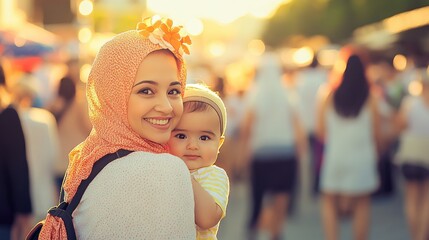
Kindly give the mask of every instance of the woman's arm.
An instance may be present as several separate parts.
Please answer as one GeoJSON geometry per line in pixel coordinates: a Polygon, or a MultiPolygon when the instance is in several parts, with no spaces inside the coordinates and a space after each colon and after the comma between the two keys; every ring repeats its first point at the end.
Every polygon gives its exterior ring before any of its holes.
{"type": "Polygon", "coordinates": [[[371,94],[370,95],[369,102],[371,111],[372,123],[374,138],[376,145],[376,147],[378,154],[381,154],[382,150],[382,138],[380,126],[380,117],[378,109],[377,102],[376,98],[371,94]]]}
{"type": "Polygon", "coordinates": [[[318,94],[316,112],[316,127],[315,132],[318,139],[322,142],[324,142],[325,134],[325,120],[326,112],[327,108],[331,101],[332,97],[333,94],[330,92],[326,86],[322,86],[319,90],[318,94]]]}
{"type": "Polygon", "coordinates": [[[245,114],[241,125],[240,132],[241,146],[239,146],[239,150],[242,155],[244,168],[247,168],[249,164],[251,156],[251,152],[250,145],[249,141],[252,133],[251,132],[252,126],[254,122],[255,115],[253,111],[254,110],[248,109],[245,114]]]}
{"type": "Polygon", "coordinates": [[[202,229],[208,229],[215,226],[222,218],[222,210],[218,204],[217,204],[212,196],[192,177],[192,185],[194,194],[195,208],[195,221],[196,225],[202,229]]]}
{"type": "Polygon", "coordinates": [[[306,134],[303,126],[302,125],[300,120],[296,113],[293,113],[292,120],[292,125],[293,123],[295,142],[297,151],[297,155],[298,159],[304,159],[308,149],[308,143],[306,138],[306,134]]]}
{"type": "Polygon", "coordinates": [[[393,135],[397,137],[398,136],[400,135],[403,130],[407,128],[408,123],[407,122],[407,115],[409,110],[410,100],[411,99],[407,98],[405,99],[404,99],[398,112],[399,113],[396,113],[394,121],[394,131],[393,129],[394,134],[393,135]]]}

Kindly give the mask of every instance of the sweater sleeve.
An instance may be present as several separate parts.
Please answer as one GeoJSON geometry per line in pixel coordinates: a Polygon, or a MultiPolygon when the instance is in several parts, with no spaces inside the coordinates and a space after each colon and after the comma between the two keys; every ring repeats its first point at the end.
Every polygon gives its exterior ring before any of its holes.
{"type": "Polygon", "coordinates": [[[12,202],[13,204],[12,209],[14,213],[27,214],[32,213],[30,194],[29,172],[28,167],[24,135],[18,114],[14,108],[7,108],[5,113],[8,120],[9,126],[6,130],[5,136],[8,138],[7,157],[7,165],[10,181],[12,202]]]}

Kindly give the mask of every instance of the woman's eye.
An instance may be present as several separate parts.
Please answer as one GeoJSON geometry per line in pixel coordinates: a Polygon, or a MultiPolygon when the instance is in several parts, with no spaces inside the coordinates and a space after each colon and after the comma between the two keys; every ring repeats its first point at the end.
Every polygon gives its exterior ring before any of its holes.
{"type": "Polygon", "coordinates": [[[169,91],[169,94],[176,95],[182,94],[181,93],[181,91],[177,89],[173,89],[169,91]]]}
{"type": "Polygon", "coordinates": [[[148,88],[145,88],[138,91],[139,94],[147,94],[145,95],[153,94],[153,91],[152,90],[148,88]]]}
{"type": "Polygon", "coordinates": [[[210,140],[210,137],[206,136],[201,136],[200,139],[201,140],[205,141],[210,140]]]}
{"type": "Polygon", "coordinates": [[[184,139],[187,137],[183,134],[176,134],[175,137],[179,139],[184,139]]]}

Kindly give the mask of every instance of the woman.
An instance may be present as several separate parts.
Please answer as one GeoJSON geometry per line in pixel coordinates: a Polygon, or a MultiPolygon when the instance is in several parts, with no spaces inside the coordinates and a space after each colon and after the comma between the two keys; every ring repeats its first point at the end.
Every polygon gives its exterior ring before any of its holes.
{"type": "Polygon", "coordinates": [[[317,131],[319,138],[325,143],[324,160],[321,171],[322,215],[326,239],[331,240],[337,239],[339,213],[352,213],[353,219],[354,239],[361,240],[368,238],[368,234],[370,211],[370,194],[378,187],[377,164],[376,166],[378,137],[378,125],[376,103],[370,92],[370,87],[365,74],[365,69],[360,57],[352,54],[347,60],[346,67],[338,87],[328,94],[322,102],[318,117],[317,131]]]}
{"type": "MultiPolygon", "coordinates": [[[[72,199],[80,182],[88,176],[94,163],[105,155],[116,152],[121,149],[134,151],[128,155],[122,156],[105,167],[90,184],[73,215],[73,221],[77,239],[195,239],[194,208],[192,187],[189,171],[182,160],[167,153],[168,149],[166,145],[172,130],[178,122],[183,112],[182,97],[186,76],[186,68],[182,57],[183,52],[189,52],[185,43],[190,43],[189,37],[177,32],[181,27],[173,27],[171,19],[165,19],[154,22],[150,19],[145,19],[136,30],[124,32],[116,36],[101,48],[92,66],[87,85],[87,96],[90,118],[93,128],[87,139],[72,150],[64,184],[67,203],[72,199]]],[[[55,217],[49,215],[40,235],[41,239],[66,239],[64,224],[55,217]]]]}
{"type": "Polygon", "coordinates": [[[422,90],[421,94],[417,96],[410,96],[405,99],[402,104],[398,115],[397,128],[402,131],[400,142],[400,147],[396,157],[396,162],[401,167],[402,173],[405,179],[405,202],[404,206],[412,240],[426,240],[429,236],[429,142],[429,79],[425,68],[420,69],[422,90]]]}

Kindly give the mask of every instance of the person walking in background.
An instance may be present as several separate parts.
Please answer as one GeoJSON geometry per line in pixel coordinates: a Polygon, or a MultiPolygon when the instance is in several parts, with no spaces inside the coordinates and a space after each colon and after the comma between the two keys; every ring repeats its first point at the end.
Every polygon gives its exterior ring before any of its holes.
{"type": "Polygon", "coordinates": [[[399,104],[404,96],[401,79],[398,77],[400,76],[398,72],[393,66],[393,60],[382,58],[367,65],[367,74],[371,87],[372,85],[371,91],[376,99],[380,122],[380,133],[381,143],[378,162],[378,169],[380,180],[380,184],[373,196],[391,196],[394,192],[394,187],[393,158],[397,148],[398,138],[395,128],[395,118],[399,109],[399,104]]]}
{"type": "Polygon", "coordinates": [[[304,152],[304,135],[298,121],[293,102],[282,84],[282,67],[279,57],[273,52],[268,52],[261,57],[255,80],[255,88],[250,91],[245,113],[242,133],[244,139],[249,139],[244,145],[243,152],[250,154],[251,195],[252,199],[249,226],[251,236],[264,229],[259,225],[261,210],[265,209],[263,202],[264,198],[267,194],[272,194],[272,215],[267,224],[271,239],[281,239],[287,214],[288,206],[295,183],[297,172],[297,160],[304,152]]]}
{"type": "Polygon", "coordinates": [[[54,163],[56,179],[56,185],[59,192],[69,161],[68,160],[68,155],[74,147],[86,139],[91,130],[92,126],[89,119],[88,112],[88,105],[85,96],[85,85],[80,81],[78,63],[77,59],[71,59],[67,62],[68,70],[66,75],[62,77],[59,83],[57,96],[48,109],[54,115],[57,122],[58,130],[60,152],[54,163]]]}
{"type": "Polygon", "coordinates": [[[319,161],[318,150],[320,143],[315,135],[316,115],[317,97],[319,88],[328,81],[328,71],[320,66],[316,55],[315,55],[311,64],[307,67],[298,71],[296,75],[296,90],[299,97],[299,104],[300,106],[298,110],[299,115],[304,127],[309,147],[309,154],[311,170],[311,173],[313,177],[313,193],[316,194],[319,190],[319,161]]]}
{"type": "Polygon", "coordinates": [[[6,87],[6,79],[2,66],[0,66],[0,160],[0,239],[10,240],[17,240],[24,239],[26,233],[30,230],[32,222],[32,210],[30,194],[30,188],[29,173],[26,152],[25,140],[19,116],[16,110],[10,105],[11,99],[6,87]]]}
{"type": "Polygon", "coordinates": [[[410,231],[411,239],[416,240],[427,240],[429,237],[429,77],[426,72],[426,68],[420,69],[420,81],[422,88],[421,94],[417,96],[410,96],[405,99],[402,104],[398,115],[397,124],[398,130],[402,132],[400,139],[400,146],[395,159],[400,168],[405,179],[405,203],[404,207],[410,231]]]}
{"type": "Polygon", "coordinates": [[[70,107],[74,100],[76,96],[76,81],[78,81],[73,79],[69,76],[65,76],[60,79],[60,81],[58,87],[57,96],[55,100],[53,102],[51,106],[49,106],[49,110],[51,111],[55,118],[57,122],[59,122],[70,107]]]}
{"type": "Polygon", "coordinates": [[[379,132],[376,102],[371,94],[369,84],[365,75],[365,68],[360,57],[352,54],[347,60],[346,67],[338,87],[326,95],[319,109],[317,131],[319,138],[325,143],[324,160],[321,171],[321,211],[326,240],[337,240],[339,215],[351,213],[353,219],[353,225],[354,239],[359,240],[368,239],[368,231],[370,224],[370,194],[377,189],[379,181],[377,171],[377,150],[379,143],[379,132]]]}
{"type": "MultiPolygon", "coordinates": [[[[109,154],[114,153],[118,158],[106,166],[92,181],[74,212],[72,219],[77,239],[195,239],[194,200],[190,173],[184,162],[179,158],[168,153],[168,141],[183,112],[183,97],[187,72],[183,54],[189,53],[188,47],[191,43],[190,37],[169,19],[156,20],[148,18],[138,24],[136,29],[118,34],[103,45],[98,53],[92,66],[87,85],[87,95],[89,114],[93,127],[89,136],[72,150],[69,156],[70,161],[63,186],[65,193],[65,200],[68,204],[76,195],[78,187],[83,180],[88,178],[93,167],[98,161],[109,154]],[[168,38],[165,29],[176,31],[174,37],[168,38]]],[[[40,239],[67,239],[64,223],[61,219],[49,214],[40,233],[40,239]]]]}
{"type": "Polygon", "coordinates": [[[247,169],[243,161],[243,153],[238,150],[242,144],[242,140],[240,132],[240,125],[244,116],[245,106],[244,108],[245,102],[244,98],[245,96],[245,90],[241,89],[238,89],[234,92],[228,93],[223,100],[226,106],[227,114],[227,120],[228,124],[226,127],[225,134],[227,137],[224,142],[222,149],[219,154],[220,166],[223,166],[227,173],[232,184],[233,183],[247,180],[247,169]]]}
{"type": "Polygon", "coordinates": [[[219,151],[225,139],[225,132],[227,123],[226,108],[221,98],[214,92],[207,87],[196,84],[188,84],[185,90],[185,94],[183,99],[184,105],[184,112],[177,126],[173,131],[169,141],[170,153],[181,158],[186,164],[191,172],[195,204],[195,220],[197,227],[197,239],[217,239],[217,234],[221,220],[226,216],[229,192],[229,180],[225,170],[215,165],[219,151]]]}
{"type": "Polygon", "coordinates": [[[56,204],[58,195],[56,191],[55,183],[54,162],[57,160],[59,151],[57,128],[56,122],[54,116],[48,111],[44,109],[31,107],[34,99],[37,93],[35,86],[36,80],[27,75],[18,80],[13,87],[13,92],[14,98],[21,121],[24,133],[26,146],[30,178],[31,193],[32,205],[34,220],[39,221],[45,218],[47,210],[56,204]]]}

